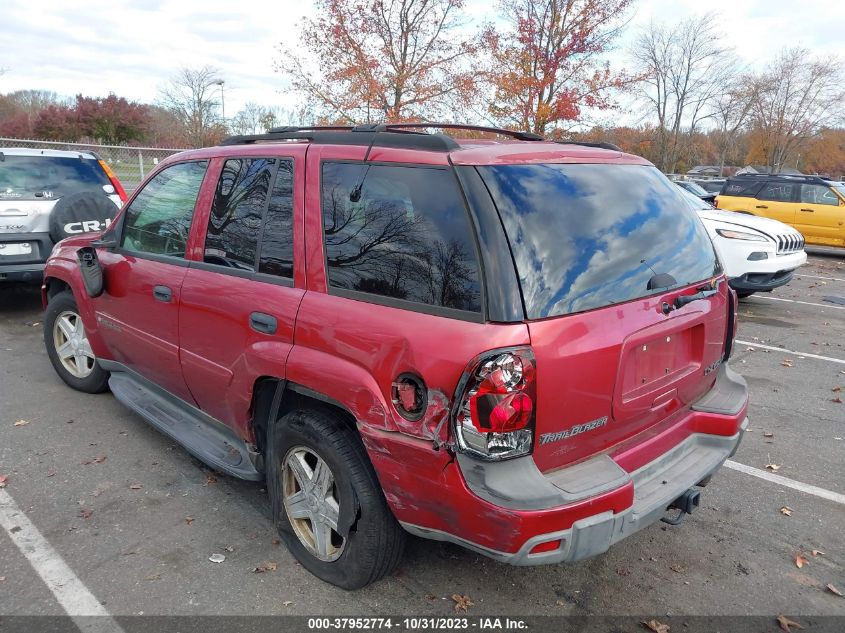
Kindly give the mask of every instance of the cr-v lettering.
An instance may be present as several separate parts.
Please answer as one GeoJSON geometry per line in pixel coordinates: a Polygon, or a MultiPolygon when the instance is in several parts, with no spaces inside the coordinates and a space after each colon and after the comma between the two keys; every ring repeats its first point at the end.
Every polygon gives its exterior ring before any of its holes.
{"type": "Polygon", "coordinates": [[[75,222],[69,223],[64,225],[64,231],[68,234],[77,234],[86,232],[106,230],[111,224],[111,219],[106,219],[101,222],[96,220],[75,222]]]}
{"type": "Polygon", "coordinates": [[[747,388],[728,366],[736,327],[736,296],[727,283],[706,231],[677,188],[647,161],[609,146],[560,144],[526,133],[487,129],[506,140],[457,139],[443,134],[409,133],[432,123],[334,128],[281,128],[264,135],[233,137],[217,147],[188,151],[166,159],[145,181],[105,232],[76,235],[61,242],[46,266],[44,336],[49,358],[63,381],[86,393],[110,389],[116,398],[211,467],[234,476],[267,483],[273,523],[301,566],[328,582],[352,590],[376,581],[399,565],[406,533],[455,543],[514,566],[570,562],[601,554],[617,541],[661,519],[669,507],[694,494],[736,449],[746,425],[747,388]]]}

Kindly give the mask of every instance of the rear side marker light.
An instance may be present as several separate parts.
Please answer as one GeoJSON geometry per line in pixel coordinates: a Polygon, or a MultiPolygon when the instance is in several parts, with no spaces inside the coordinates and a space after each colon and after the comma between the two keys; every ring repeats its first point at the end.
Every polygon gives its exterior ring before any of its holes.
{"type": "Polygon", "coordinates": [[[459,450],[486,460],[501,460],[529,454],[532,450],[533,444],[536,391],[535,378],[535,359],[530,349],[523,347],[490,352],[471,363],[464,375],[459,386],[453,418],[459,450]]]}
{"type": "Polygon", "coordinates": [[[562,541],[559,539],[538,544],[530,550],[529,555],[533,554],[537,554],[547,552],[555,551],[559,549],[561,545],[562,541]]]}

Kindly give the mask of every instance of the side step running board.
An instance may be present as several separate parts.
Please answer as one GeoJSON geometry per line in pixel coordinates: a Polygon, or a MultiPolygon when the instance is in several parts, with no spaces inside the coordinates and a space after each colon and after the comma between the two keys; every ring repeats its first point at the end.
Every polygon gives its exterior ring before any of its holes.
{"type": "Polygon", "coordinates": [[[187,404],[181,405],[178,400],[166,397],[145,385],[143,381],[126,372],[113,371],[109,380],[109,386],[115,398],[141,416],[154,427],[182,445],[193,455],[211,467],[236,477],[249,480],[263,480],[263,475],[255,469],[245,445],[229,428],[187,404]]]}

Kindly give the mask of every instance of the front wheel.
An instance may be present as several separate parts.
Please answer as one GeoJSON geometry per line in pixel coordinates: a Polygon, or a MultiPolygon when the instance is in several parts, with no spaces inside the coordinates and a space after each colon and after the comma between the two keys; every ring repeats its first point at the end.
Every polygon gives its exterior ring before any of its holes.
{"type": "Polygon", "coordinates": [[[53,297],[48,304],[44,321],[44,340],[48,356],[55,370],[61,379],[72,388],[86,393],[99,393],[107,390],[109,374],[100,367],[92,350],[73,294],[69,291],[65,291],[53,297]]]}
{"type": "Polygon", "coordinates": [[[375,473],[359,436],[343,419],[333,413],[311,410],[300,410],[289,413],[271,427],[268,433],[268,458],[267,477],[274,521],[281,537],[295,558],[311,573],[325,581],[348,590],[361,588],[382,578],[398,565],[404,548],[405,534],[388,507],[375,473]]]}

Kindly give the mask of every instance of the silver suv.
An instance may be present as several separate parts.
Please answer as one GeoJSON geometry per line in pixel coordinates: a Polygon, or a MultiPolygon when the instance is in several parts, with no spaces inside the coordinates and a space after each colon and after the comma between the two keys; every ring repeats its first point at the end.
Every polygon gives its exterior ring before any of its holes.
{"type": "Polygon", "coordinates": [[[126,198],[124,189],[104,161],[92,152],[85,152],[15,148],[1,148],[0,153],[0,281],[40,282],[44,265],[55,243],[66,237],[76,234],[102,230],[107,227],[126,198]]]}

